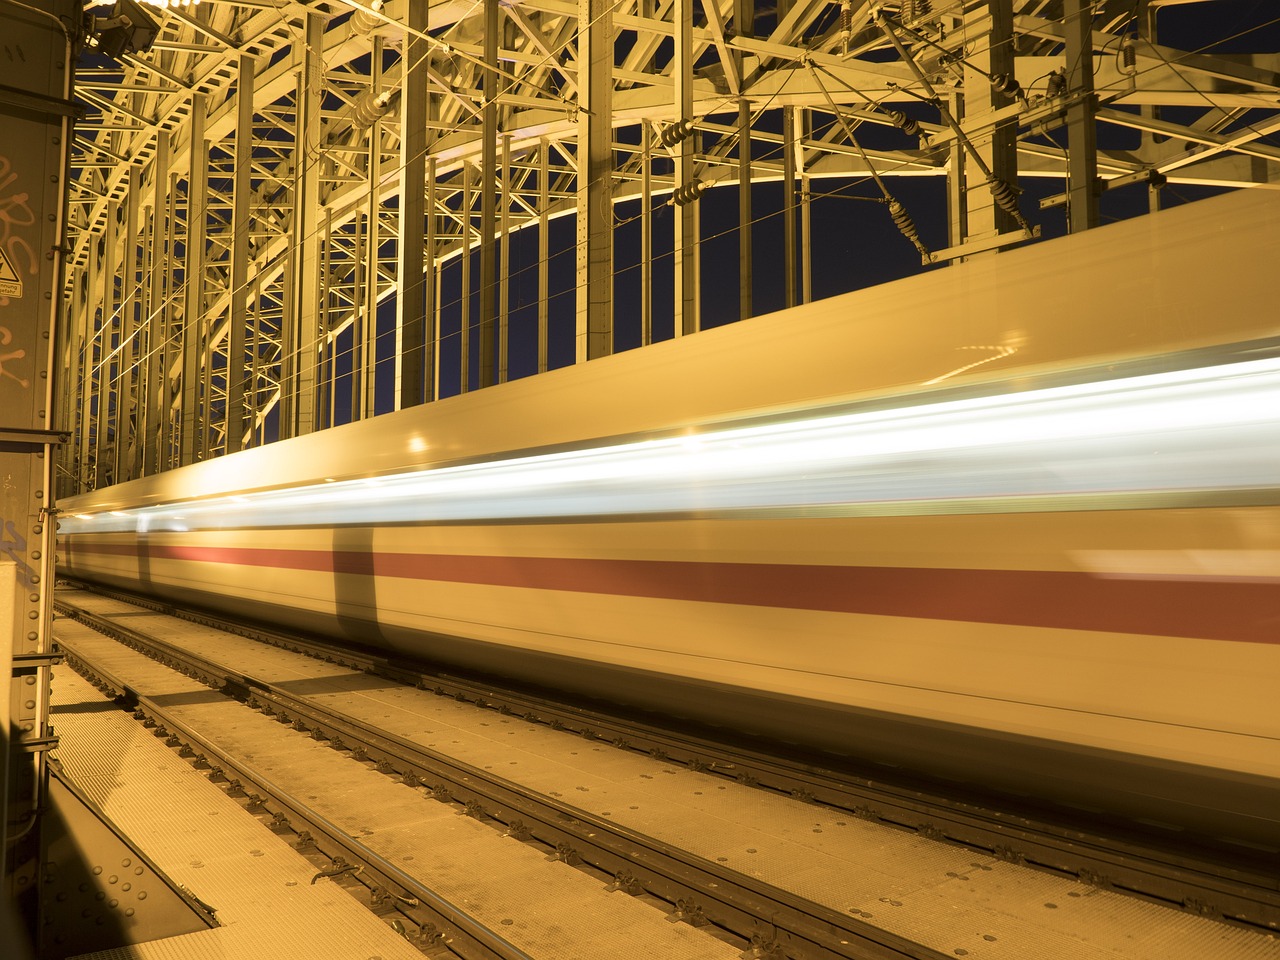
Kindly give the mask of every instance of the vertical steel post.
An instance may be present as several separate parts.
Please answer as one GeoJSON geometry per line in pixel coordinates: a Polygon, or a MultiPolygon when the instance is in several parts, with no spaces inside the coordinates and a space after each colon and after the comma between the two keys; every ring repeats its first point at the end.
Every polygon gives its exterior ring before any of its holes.
{"type": "Polygon", "coordinates": [[[549,291],[549,190],[550,167],[549,156],[550,144],[545,138],[539,141],[539,200],[538,204],[539,220],[538,245],[539,255],[538,286],[538,373],[546,372],[548,365],[549,291]]]}
{"type": "MultiPolygon", "coordinates": [[[[148,474],[147,449],[149,445],[149,425],[151,421],[151,355],[152,328],[151,319],[153,307],[152,288],[155,271],[155,259],[153,249],[156,238],[155,232],[158,219],[152,199],[142,200],[143,210],[142,231],[139,244],[140,269],[139,288],[139,321],[137,329],[137,367],[135,379],[137,393],[135,439],[135,477],[148,474]]],[[[149,170],[154,175],[154,165],[149,170]]]]}
{"type": "Polygon", "coordinates": [[[285,353],[291,365],[290,378],[282,377],[282,397],[286,392],[293,398],[288,421],[281,413],[280,426],[282,437],[304,435],[315,430],[318,422],[317,407],[318,371],[321,343],[320,320],[321,253],[322,246],[320,180],[321,148],[321,118],[323,83],[323,45],[324,17],[310,12],[306,17],[304,46],[296,96],[296,130],[293,199],[293,236],[294,252],[290,277],[291,307],[285,316],[285,326],[289,331],[285,353]]]}
{"type": "Polygon", "coordinates": [[[115,389],[116,384],[113,369],[116,363],[115,338],[118,322],[118,316],[115,289],[117,281],[116,249],[118,240],[119,204],[111,200],[107,205],[106,223],[103,237],[102,288],[102,319],[99,336],[100,340],[97,382],[95,389],[97,397],[97,432],[95,438],[95,487],[114,483],[113,456],[108,441],[114,443],[115,389]]]}
{"type": "Polygon", "coordinates": [[[327,207],[322,209],[323,218],[323,230],[320,248],[320,292],[317,314],[317,355],[318,368],[316,430],[334,426],[335,401],[334,388],[336,377],[336,344],[331,335],[332,257],[332,211],[327,207]]]}
{"type": "Polygon", "coordinates": [[[498,288],[498,383],[508,382],[509,372],[510,275],[511,270],[510,249],[510,238],[511,224],[509,194],[512,188],[511,179],[511,136],[503,134],[502,138],[500,162],[501,180],[499,195],[502,204],[499,213],[499,242],[498,259],[502,266],[498,288]]]}
{"type": "Polygon", "coordinates": [[[426,372],[427,380],[428,400],[439,399],[440,361],[440,270],[437,263],[438,243],[438,187],[436,161],[435,156],[427,159],[426,178],[425,223],[424,251],[425,255],[424,286],[424,309],[427,320],[427,342],[429,350],[429,365],[426,372]]]}
{"type": "Polygon", "coordinates": [[[6,256],[0,323],[0,426],[7,435],[0,447],[0,627],[0,670],[7,708],[0,745],[0,822],[6,826],[0,848],[0,879],[6,932],[3,941],[21,953],[21,924],[44,956],[51,953],[40,913],[49,867],[42,818],[47,808],[47,752],[58,744],[50,722],[49,689],[55,650],[52,636],[55,529],[53,518],[56,444],[47,431],[65,427],[65,412],[54,407],[65,371],[58,368],[58,352],[66,343],[64,292],[68,182],[72,144],[71,110],[73,57],[82,5],[72,0],[46,0],[39,4],[6,5],[3,15],[4,56],[0,58],[0,176],[4,201],[0,225],[6,256]]]}
{"type": "Polygon", "coordinates": [[[796,232],[795,209],[795,107],[785,106],[783,110],[783,151],[784,155],[783,190],[783,227],[785,307],[790,308],[797,305],[796,280],[796,232]]]}
{"type": "Polygon", "coordinates": [[[259,408],[258,404],[262,341],[262,279],[260,271],[256,271],[252,284],[252,319],[253,327],[249,346],[250,353],[248,401],[248,425],[247,447],[265,441],[265,426],[260,436],[258,422],[259,408]]]}
{"type": "Polygon", "coordinates": [[[796,129],[795,133],[796,165],[800,190],[800,298],[802,303],[812,302],[812,265],[810,181],[805,168],[804,144],[807,126],[811,116],[802,106],[795,113],[796,129]]]}
{"type": "Polygon", "coordinates": [[[175,301],[179,299],[177,277],[181,264],[175,253],[179,230],[178,226],[177,175],[169,172],[165,188],[167,192],[167,245],[165,250],[163,334],[160,355],[161,399],[160,408],[163,412],[160,426],[158,470],[167,470],[175,465],[180,440],[179,435],[181,408],[174,407],[180,398],[179,385],[172,373],[181,363],[181,306],[175,314],[175,301]]]}
{"type": "MultiPolygon", "coordinates": [[[[972,39],[970,61],[975,69],[964,71],[963,100],[964,115],[972,119],[1007,106],[1012,100],[996,88],[994,79],[1016,77],[1016,66],[1013,45],[1013,23],[1012,0],[980,0],[967,4],[964,13],[964,27],[972,39]]],[[[988,237],[1018,229],[1016,219],[995,202],[988,175],[961,150],[959,156],[963,169],[964,206],[963,241],[988,237]]],[[[1017,182],[1016,122],[998,125],[989,136],[971,145],[996,180],[1011,185],[1017,182]]]]}
{"type": "Polygon", "coordinates": [[[65,341],[66,375],[61,382],[61,395],[58,401],[62,422],[71,431],[72,442],[60,448],[58,458],[63,467],[63,479],[58,485],[58,496],[71,496],[81,492],[79,480],[78,437],[83,427],[84,410],[78,399],[77,391],[81,389],[85,374],[84,355],[86,302],[84,287],[85,272],[83,267],[72,267],[67,298],[67,323],[63,328],[65,341]]]}
{"type": "Polygon", "coordinates": [[[498,25],[498,0],[483,0],[484,29],[483,34],[483,54],[484,60],[480,182],[481,188],[479,332],[478,355],[478,386],[482,388],[495,383],[496,266],[497,148],[499,117],[497,99],[499,91],[497,65],[499,32],[498,25]]]}
{"type": "Polygon", "coordinates": [[[349,384],[350,421],[355,422],[364,418],[362,398],[364,377],[364,340],[368,317],[366,298],[367,288],[366,272],[368,255],[367,250],[368,220],[366,214],[357,211],[352,218],[353,234],[351,352],[351,374],[349,384]]]}
{"type": "MultiPolygon", "coordinates": [[[[367,224],[361,335],[361,341],[358,385],[359,389],[359,415],[362,419],[374,416],[376,391],[378,286],[379,282],[379,257],[381,241],[381,201],[380,196],[382,169],[381,119],[376,117],[370,127],[367,167],[369,187],[366,215],[367,224]]],[[[371,64],[371,94],[376,97],[382,93],[383,77],[382,61],[383,55],[382,37],[374,35],[372,43],[371,64]]],[[[357,405],[353,402],[353,415],[357,405]]]]}
{"type": "Polygon", "coordinates": [[[171,221],[168,217],[169,169],[169,135],[161,130],[157,135],[156,150],[152,166],[152,227],[148,305],[146,321],[146,402],[143,408],[145,419],[142,471],[144,475],[155,474],[160,468],[158,441],[162,424],[168,417],[168,392],[165,388],[165,372],[163,364],[166,349],[168,308],[166,282],[168,276],[171,221]]]}
{"type": "Polygon", "coordinates": [[[641,278],[641,345],[649,345],[653,341],[653,238],[652,193],[652,156],[653,130],[651,125],[646,122],[641,124],[642,146],[641,203],[640,218],[641,240],[640,262],[641,278]]]}
{"type": "MultiPolygon", "coordinates": [[[[675,300],[675,336],[690,334],[700,329],[700,303],[696,255],[697,236],[694,204],[676,206],[674,246],[675,300]]],[[[692,119],[693,56],[692,39],[694,0],[674,0],[674,59],[673,63],[676,121],[692,119]]],[[[676,157],[675,188],[690,184],[694,175],[694,134],[681,140],[675,147],[676,157]]]]}
{"type": "Polygon", "coordinates": [[[426,328],[428,308],[425,298],[424,255],[425,179],[428,107],[427,76],[429,45],[423,37],[428,27],[428,0],[408,0],[402,76],[401,107],[399,225],[397,279],[397,409],[421,404],[426,398],[426,371],[432,367],[428,354],[433,341],[426,328]]]}
{"type": "MultiPolygon", "coordinates": [[[[1147,4],[1144,12],[1140,12],[1135,19],[1135,25],[1138,37],[1152,44],[1157,43],[1157,16],[1159,8],[1154,5],[1147,4]]],[[[1148,200],[1148,211],[1153,214],[1161,209],[1161,186],[1155,181],[1149,183],[1147,188],[1148,200]]],[[[1152,104],[1139,106],[1139,115],[1149,119],[1160,119],[1161,109],[1159,105],[1152,104]]],[[[1145,152],[1155,146],[1155,134],[1143,132],[1141,151],[1145,152]]]]}
{"type": "Polygon", "coordinates": [[[123,286],[121,299],[120,358],[117,410],[117,441],[115,449],[115,476],[119,482],[134,478],[138,473],[135,465],[137,440],[135,420],[137,409],[135,393],[137,386],[136,366],[138,361],[137,347],[140,259],[138,232],[140,177],[138,164],[129,164],[128,184],[124,207],[125,218],[121,268],[123,286]]]}
{"type": "MultiPolygon", "coordinates": [[[[966,149],[959,137],[952,139],[948,149],[948,170],[946,178],[946,187],[948,218],[948,246],[962,245],[969,233],[968,222],[967,164],[968,160],[966,149]]],[[[965,97],[962,91],[947,92],[950,112],[958,123],[965,119],[965,97]]]]}
{"type": "MultiPolygon", "coordinates": [[[[653,220],[652,199],[653,149],[656,127],[652,122],[642,121],[640,125],[642,158],[640,227],[641,235],[640,267],[641,277],[641,345],[652,344],[653,333],[652,328],[654,299],[653,294],[653,220]]],[[[656,19],[657,0],[637,0],[637,9],[642,19],[656,19]]],[[[653,66],[653,56],[646,56],[639,65],[640,69],[651,73],[653,66]]]]}
{"type": "Polygon", "coordinates": [[[253,135],[255,62],[251,57],[241,56],[239,60],[236,96],[237,122],[234,148],[233,181],[233,203],[231,225],[230,303],[229,308],[228,355],[226,374],[226,452],[231,453],[242,449],[245,424],[245,386],[247,363],[245,343],[247,322],[248,274],[252,219],[251,204],[251,172],[253,135]]]}
{"type": "Polygon", "coordinates": [[[297,399],[295,390],[297,361],[293,351],[296,325],[294,321],[295,305],[298,299],[293,281],[298,255],[296,243],[288,242],[283,255],[283,270],[279,280],[280,318],[278,325],[279,350],[277,440],[291,437],[297,399]]]}
{"type": "Polygon", "coordinates": [[[97,311],[99,260],[94,242],[91,236],[85,271],[85,312],[83,332],[83,355],[80,425],[77,441],[79,445],[79,485],[82,490],[92,489],[95,485],[96,473],[95,446],[90,442],[97,429],[97,416],[94,406],[95,400],[100,406],[101,400],[97,393],[98,375],[95,344],[98,339],[97,311]],[[89,469],[92,461],[95,468],[89,469]]]}
{"type": "MultiPolygon", "coordinates": [[[[578,65],[578,108],[576,279],[576,363],[611,354],[613,347],[613,228],[612,195],[613,162],[612,145],[613,36],[611,0],[579,0],[578,65]]],[[[688,6],[691,25],[691,0],[679,0],[688,6]]]]}
{"type": "Polygon", "coordinates": [[[738,130],[739,142],[738,169],[739,191],[738,197],[739,239],[739,319],[746,319],[753,315],[752,183],[751,160],[752,153],[751,136],[751,113],[749,101],[743,97],[739,102],[738,130]]]}
{"type": "Polygon", "coordinates": [[[440,346],[442,338],[440,331],[440,318],[442,314],[442,289],[443,263],[434,257],[430,268],[433,280],[432,290],[434,291],[432,299],[427,305],[433,309],[435,320],[435,350],[433,356],[433,375],[432,379],[433,397],[440,398],[441,361],[440,346]]]}
{"type": "Polygon", "coordinates": [[[1069,231],[1075,233],[1096,227],[1099,223],[1096,123],[1097,99],[1094,86],[1092,31],[1093,7],[1089,0],[1064,0],[1065,51],[1068,77],[1067,88],[1068,104],[1066,114],[1069,144],[1067,205],[1069,231]]]}
{"type": "Polygon", "coordinates": [[[464,160],[463,165],[462,213],[460,230],[461,270],[460,334],[460,393],[466,393],[471,389],[470,366],[472,269],[471,244],[473,194],[472,183],[472,165],[464,160]]]}
{"type": "Polygon", "coordinates": [[[180,449],[180,464],[185,465],[195,462],[203,448],[202,439],[207,411],[201,409],[200,387],[202,362],[207,363],[203,333],[205,318],[204,286],[206,254],[206,215],[203,202],[207,194],[208,148],[205,136],[207,114],[205,94],[192,93],[186,213],[187,229],[184,270],[185,286],[182,333],[182,391],[180,449]]]}
{"type": "MultiPolygon", "coordinates": [[[[739,319],[745,319],[753,315],[752,179],[751,104],[744,96],[738,102],[738,159],[739,203],[738,207],[739,229],[739,319]]],[[[739,36],[754,37],[754,0],[735,0],[735,16],[736,31],[739,36]]],[[[734,50],[734,56],[740,77],[743,71],[746,58],[744,51],[734,50]]]]}

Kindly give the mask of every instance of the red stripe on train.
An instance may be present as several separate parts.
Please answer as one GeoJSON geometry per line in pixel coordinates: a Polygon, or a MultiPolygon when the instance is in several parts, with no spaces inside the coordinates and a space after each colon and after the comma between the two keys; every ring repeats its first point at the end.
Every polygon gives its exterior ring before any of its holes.
{"type": "Polygon", "coordinates": [[[1220,578],[1143,579],[1099,576],[1085,572],[840,566],[789,564],[441,555],[253,548],[74,543],[71,553],[135,555],[144,548],[152,559],[271,567],[327,573],[366,574],[420,580],[834,612],[1264,643],[1280,643],[1280,579],[1235,580],[1220,578]]]}

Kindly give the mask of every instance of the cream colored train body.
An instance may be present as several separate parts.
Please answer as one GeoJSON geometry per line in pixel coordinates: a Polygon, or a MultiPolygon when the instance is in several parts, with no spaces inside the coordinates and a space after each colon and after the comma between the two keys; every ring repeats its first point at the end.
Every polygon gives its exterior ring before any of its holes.
{"type": "Polygon", "coordinates": [[[1251,843],[1280,847],[1280,507],[1280,324],[1272,273],[1280,257],[1280,196],[1258,191],[1215,199],[478,392],[97,491],[62,504],[61,571],[458,666],[476,668],[956,780],[1251,843]]]}

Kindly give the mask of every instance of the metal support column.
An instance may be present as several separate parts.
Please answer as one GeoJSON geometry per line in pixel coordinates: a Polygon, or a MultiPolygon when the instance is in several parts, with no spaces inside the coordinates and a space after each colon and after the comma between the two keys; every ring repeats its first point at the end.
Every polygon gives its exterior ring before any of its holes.
{"type": "Polygon", "coordinates": [[[739,190],[738,194],[739,236],[739,319],[747,319],[753,315],[753,265],[752,232],[751,113],[749,100],[739,100],[738,133],[739,139],[738,170],[739,190]]]}
{"type": "MultiPolygon", "coordinates": [[[[363,259],[364,278],[358,354],[353,362],[353,389],[358,389],[358,404],[353,397],[353,416],[363,420],[375,414],[377,350],[378,271],[381,240],[381,200],[380,195],[382,171],[381,117],[375,115],[369,130],[367,170],[369,188],[366,211],[365,252],[363,259]]],[[[383,93],[383,40],[375,35],[372,40],[370,94],[376,98],[383,93]]],[[[357,342],[353,334],[353,348],[357,342]]]]}
{"type": "Polygon", "coordinates": [[[96,469],[95,453],[91,438],[97,428],[95,409],[97,398],[96,388],[99,368],[96,360],[98,337],[97,306],[97,290],[99,266],[99,259],[95,252],[96,243],[91,242],[85,270],[85,312],[82,331],[82,383],[77,440],[79,445],[78,460],[78,484],[81,491],[93,489],[96,469]]]}
{"type": "Polygon", "coordinates": [[[511,225],[509,193],[512,189],[511,174],[511,137],[503,134],[501,144],[500,167],[500,189],[498,193],[502,201],[499,217],[499,240],[498,259],[502,266],[498,287],[498,367],[497,378],[499,383],[507,382],[509,375],[510,274],[511,270],[510,251],[510,239],[511,225]]]}
{"type": "Polygon", "coordinates": [[[428,398],[434,400],[440,397],[440,267],[437,261],[438,246],[439,202],[436,157],[428,157],[426,171],[425,224],[424,251],[426,259],[424,274],[424,309],[427,321],[428,366],[425,372],[428,398]]]}
{"type": "Polygon", "coordinates": [[[207,194],[208,146],[205,137],[207,111],[204,93],[192,93],[188,184],[186,210],[187,231],[184,269],[185,287],[182,331],[182,391],[180,445],[180,465],[194,463],[203,447],[201,440],[206,428],[199,389],[205,346],[204,340],[205,312],[204,287],[206,248],[206,221],[204,205],[207,194]]]}
{"type": "Polygon", "coordinates": [[[240,56],[236,93],[237,121],[234,151],[233,198],[231,229],[230,297],[228,343],[228,360],[226,372],[226,453],[232,453],[242,449],[245,425],[245,388],[247,372],[246,347],[249,247],[251,216],[251,173],[253,134],[255,61],[247,56],[240,56]]]}
{"type": "MultiPolygon", "coordinates": [[[[1159,7],[1148,3],[1144,10],[1140,7],[1135,22],[1137,37],[1151,44],[1157,43],[1157,33],[1156,24],[1159,7]]],[[[1148,183],[1147,191],[1149,212],[1154,213],[1161,209],[1161,197],[1162,183],[1154,180],[1148,183]]],[[[1160,105],[1151,104],[1139,106],[1140,115],[1149,120],[1158,120],[1162,117],[1160,105]]],[[[1154,150],[1157,142],[1156,134],[1143,131],[1139,154],[1154,150]]]]}
{"type": "MultiPolygon", "coordinates": [[[[966,5],[965,28],[973,29],[970,60],[975,69],[966,70],[963,93],[965,113],[970,119],[1003,108],[1014,101],[996,88],[996,81],[1017,76],[1013,45],[1012,0],[981,0],[966,5]]],[[[1012,216],[995,202],[989,177],[1011,185],[1017,183],[1016,133],[1017,121],[996,126],[989,138],[983,138],[972,146],[989,169],[989,174],[982,171],[977,163],[964,163],[965,211],[964,240],[980,239],[1017,230],[1019,226],[1012,216]]]]}
{"type": "MultiPolygon", "coordinates": [[[[957,137],[952,139],[948,148],[948,172],[946,178],[946,187],[948,222],[948,246],[953,247],[962,245],[968,235],[968,196],[966,180],[967,155],[964,143],[957,137]]],[[[962,90],[947,91],[950,113],[957,122],[963,122],[965,118],[965,98],[962,90]]]]}
{"type": "Polygon", "coordinates": [[[284,319],[284,327],[290,333],[285,338],[285,355],[291,368],[288,375],[282,375],[281,393],[293,397],[289,417],[280,416],[281,437],[304,435],[317,429],[318,418],[317,401],[319,359],[322,335],[320,329],[321,248],[322,241],[320,182],[321,146],[321,119],[323,84],[323,44],[324,18],[313,13],[306,16],[304,47],[296,97],[296,131],[293,200],[293,238],[295,247],[290,278],[292,291],[291,306],[284,319]]]}
{"type": "Polygon", "coordinates": [[[427,396],[426,373],[434,363],[429,355],[435,337],[427,331],[427,316],[431,305],[425,300],[424,255],[425,179],[428,107],[427,76],[429,45],[423,38],[428,26],[428,0],[408,0],[406,14],[408,31],[404,43],[404,68],[401,101],[399,228],[397,279],[397,360],[396,409],[410,407],[435,398],[427,396]]]}
{"type": "Polygon", "coordinates": [[[142,368],[144,388],[140,393],[139,414],[139,431],[142,449],[141,475],[151,475],[158,471],[158,443],[159,424],[167,412],[167,392],[162,389],[162,361],[167,330],[166,318],[168,314],[165,279],[167,275],[169,227],[167,217],[167,193],[169,178],[169,136],[163,130],[157,134],[155,154],[151,168],[151,199],[150,203],[146,308],[143,323],[145,358],[142,368]]]}
{"type": "Polygon", "coordinates": [[[652,157],[653,129],[647,122],[641,125],[642,147],[641,207],[640,214],[641,236],[640,268],[641,272],[641,345],[649,345],[653,341],[653,221],[652,198],[652,157]]]}
{"type": "Polygon", "coordinates": [[[485,65],[483,76],[484,99],[482,113],[481,161],[480,289],[479,308],[478,384],[481,388],[491,386],[495,381],[496,282],[497,273],[496,254],[497,162],[499,77],[497,67],[499,31],[498,22],[499,0],[483,0],[484,29],[483,34],[483,53],[485,65]]]}
{"type": "MultiPolygon", "coordinates": [[[[85,293],[85,268],[73,267],[70,272],[66,312],[67,321],[63,328],[65,337],[64,350],[64,365],[66,372],[60,383],[60,393],[56,409],[60,411],[60,423],[70,430],[73,438],[78,436],[83,424],[83,408],[79,402],[78,391],[82,389],[85,372],[84,358],[86,298],[85,293]]],[[[80,492],[78,450],[74,442],[59,449],[59,460],[64,472],[56,490],[59,497],[75,495],[80,492]]]]}
{"type": "Polygon", "coordinates": [[[298,252],[296,243],[289,243],[284,251],[282,274],[278,282],[280,309],[280,320],[278,325],[279,351],[278,383],[279,387],[277,426],[277,440],[292,436],[290,425],[294,420],[297,397],[292,385],[296,383],[296,360],[291,346],[295,339],[295,322],[297,292],[293,279],[296,275],[298,252]]]}
{"type": "Polygon", "coordinates": [[[50,672],[56,658],[52,636],[55,528],[53,520],[55,457],[68,412],[54,408],[65,372],[56,363],[64,343],[68,181],[72,143],[71,77],[81,5],[71,0],[45,0],[38,4],[4,5],[4,56],[0,58],[0,231],[5,257],[0,293],[0,564],[0,676],[6,708],[0,745],[0,822],[5,826],[0,851],[0,898],[4,905],[4,945],[17,947],[24,937],[15,930],[22,926],[35,947],[45,946],[40,901],[50,867],[42,819],[49,808],[47,754],[58,743],[49,712],[50,672]]]}
{"type": "Polygon", "coordinates": [[[117,282],[116,249],[118,241],[119,205],[114,201],[107,203],[107,214],[102,246],[102,267],[100,276],[102,293],[102,313],[99,334],[99,354],[95,390],[97,401],[97,430],[95,436],[95,487],[114,483],[113,458],[115,403],[115,378],[113,371],[117,362],[115,352],[115,337],[118,321],[118,310],[115,291],[117,282]]]}
{"type": "Polygon", "coordinates": [[[135,372],[136,406],[135,411],[135,439],[134,476],[145,476],[147,450],[149,438],[151,383],[148,377],[150,368],[151,350],[152,281],[154,270],[153,248],[155,241],[156,219],[151,201],[144,197],[142,231],[139,243],[139,252],[141,267],[139,282],[139,321],[137,329],[137,366],[135,372]]]}
{"type": "Polygon", "coordinates": [[[802,303],[812,302],[812,257],[810,183],[805,167],[804,145],[807,127],[811,118],[810,114],[802,107],[795,112],[795,164],[799,187],[800,237],[799,241],[800,253],[800,298],[802,303]]]}
{"type": "MultiPolygon", "coordinates": [[[[738,171],[739,191],[738,195],[739,239],[739,319],[745,319],[753,315],[752,180],[751,103],[744,97],[738,102],[738,171]]],[[[735,21],[737,35],[747,37],[754,37],[754,0],[735,0],[735,21]]],[[[741,51],[735,51],[734,56],[740,78],[743,71],[747,56],[741,51]]]]}
{"type": "Polygon", "coordinates": [[[791,308],[797,305],[795,193],[795,108],[787,105],[783,110],[783,243],[785,306],[791,308]]]}
{"type": "Polygon", "coordinates": [[[138,228],[140,181],[138,164],[129,164],[127,191],[124,202],[124,240],[121,258],[122,283],[119,356],[120,360],[117,400],[117,442],[115,448],[115,477],[119,483],[137,476],[136,458],[137,442],[135,419],[137,409],[135,392],[137,388],[136,379],[140,260],[138,228]]]}
{"type": "Polygon", "coordinates": [[[352,218],[352,250],[351,281],[352,285],[351,308],[351,370],[348,398],[351,422],[356,422],[365,418],[362,398],[364,379],[365,338],[369,316],[366,299],[368,273],[377,267],[370,265],[367,244],[369,223],[366,215],[357,211],[352,218]]]}
{"type": "Polygon", "coordinates": [[[94,410],[97,369],[96,359],[97,323],[96,291],[99,262],[91,241],[85,269],[85,307],[81,340],[83,355],[78,433],[75,441],[78,445],[77,461],[78,465],[77,477],[79,490],[84,491],[93,489],[94,471],[91,467],[93,460],[92,434],[96,427],[94,410]]]}
{"type": "Polygon", "coordinates": [[[548,368],[549,288],[549,237],[550,223],[549,216],[550,194],[549,189],[550,167],[549,156],[550,144],[545,138],[539,141],[539,190],[538,213],[539,217],[538,240],[539,259],[538,280],[538,353],[537,373],[545,373],[548,368]]]}
{"type": "Polygon", "coordinates": [[[1099,223],[1096,123],[1097,98],[1094,89],[1092,34],[1092,4],[1086,0],[1064,0],[1065,51],[1067,70],[1068,185],[1067,194],[1068,228],[1073,233],[1096,227],[1099,223]]]}
{"type": "MultiPolygon", "coordinates": [[[[613,228],[612,195],[613,160],[612,147],[613,32],[611,0],[580,0],[578,46],[578,112],[576,279],[576,363],[611,354],[613,347],[613,228]]],[[[691,0],[679,0],[687,5],[691,19],[691,0]]]]}
{"type": "Polygon", "coordinates": [[[166,209],[167,241],[164,251],[164,279],[165,291],[164,332],[160,348],[160,390],[158,408],[162,411],[160,424],[158,469],[167,470],[177,465],[181,408],[174,405],[180,400],[180,384],[172,374],[181,362],[181,342],[183,318],[179,296],[178,273],[182,266],[175,253],[179,231],[178,225],[177,174],[169,173],[165,187],[167,198],[166,209]]]}
{"type": "Polygon", "coordinates": [[[460,393],[467,393],[471,387],[470,366],[472,272],[471,233],[473,199],[472,176],[472,165],[464,161],[462,173],[462,214],[460,228],[461,272],[461,294],[459,331],[460,341],[460,393]]]}
{"type": "Polygon", "coordinates": [[[253,307],[251,312],[253,325],[248,346],[250,353],[248,404],[249,429],[247,436],[247,446],[253,446],[265,442],[265,427],[259,424],[259,404],[258,399],[259,379],[261,375],[263,330],[262,313],[263,308],[261,272],[256,272],[252,284],[253,288],[251,300],[253,307]]]}
{"type": "Polygon", "coordinates": [[[324,206],[320,211],[323,221],[320,247],[319,292],[317,322],[317,406],[314,430],[326,429],[335,425],[334,385],[336,378],[336,344],[331,336],[332,260],[332,210],[324,206]]]}
{"type": "MultiPolygon", "coordinates": [[[[674,284],[675,336],[696,332],[700,327],[700,303],[696,255],[697,236],[694,206],[690,203],[676,207],[674,246],[674,284]]],[[[693,54],[692,49],[692,33],[694,0],[674,0],[673,9],[675,20],[674,38],[675,44],[673,68],[674,76],[676,121],[692,119],[693,54]]],[[[677,188],[690,184],[694,176],[694,134],[681,140],[674,148],[676,155],[675,184],[677,188]]]]}

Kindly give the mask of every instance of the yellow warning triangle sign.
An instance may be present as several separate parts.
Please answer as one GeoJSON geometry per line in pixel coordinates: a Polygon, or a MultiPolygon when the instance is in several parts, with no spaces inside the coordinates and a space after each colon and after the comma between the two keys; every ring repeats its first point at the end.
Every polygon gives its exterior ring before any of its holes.
{"type": "Polygon", "coordinates": [[[21,279],[4,249],[0,246],[0,296],[19,298],[23,298],[23,284],[21,279]]]}

